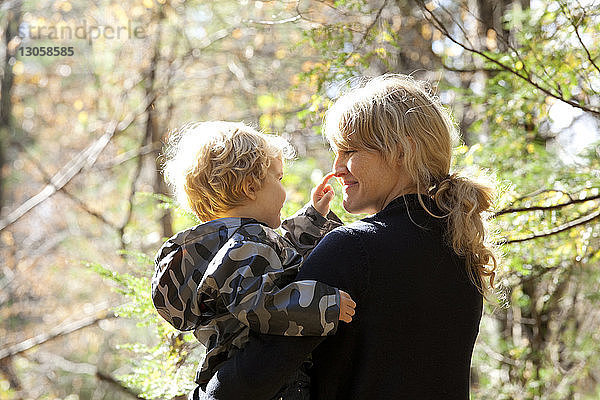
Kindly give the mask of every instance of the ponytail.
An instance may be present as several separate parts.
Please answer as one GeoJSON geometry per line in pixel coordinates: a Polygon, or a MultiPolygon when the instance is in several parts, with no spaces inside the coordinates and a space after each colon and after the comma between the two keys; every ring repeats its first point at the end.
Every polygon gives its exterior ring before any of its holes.
{"type": "Polygon", "coordinates": [[[493,190],[487,186],[470,179],[453,174],[445,177],[440,180],[429,190],[429,194],[447,219],[448,223],[448,242],[456,253],[465,259],[468,276],[482,293],[486,293],[488,284],[490,288],[494,288],[495,271],[497,267],[497,257],[495,253],[495,244],[491,242],[486,219],[484,215],[491,207],[493,198],[493,190]]]}

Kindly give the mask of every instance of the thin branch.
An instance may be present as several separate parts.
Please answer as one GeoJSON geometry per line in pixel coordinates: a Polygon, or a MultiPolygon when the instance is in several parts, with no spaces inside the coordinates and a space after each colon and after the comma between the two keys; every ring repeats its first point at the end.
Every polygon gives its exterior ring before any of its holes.
{"type": "Polygon", "coordinates": [[[590,113],[596,116],[600,116],[600,110],[594,109],[565,98],[561,94],[560,88],[557,89],[559,94],[557,94],[535,82],[531,78],[520,73],[511,67],[503,63],[472,47],[469,47],[452,36],[444,24],[437,18],[433,12],[428,10],[425,5],[423,0],[416,0],[420,7],[428,13],[430,17],[425,16],[426,19],[446,36],[451,41],[465,50],[478,55],[498,66],[502,69],[520,78],[547,95],[554,98],[562,101],[574,107],[590,113]]]}
{"type": "Polygon", "coordinates": [[[316,0],[316,2],[328,7],[342,15],[347,17],[351,17],[353,15],[345,11],[341,10],[334,5],[327,1],[323,0],[316,0]]]}
{"type": "Polygon", "coordinates": [[[97,371],[95,374],[96,378],[101,381],[106,382],[114,386],[122,392],[131,396],[137,399],[143,400],[146,398],[141,397],[136,393],[118,381],[113,377],[109,374],[105,373],[101,371],[97,371]]]}
{"type": "Polygon", "coordinates": [[[542,188],[529,193],[524,195],[516,199],[515,201],[520,201],[537,196],[544,193],[560,193],[567,196],[570,200],[574,200],[574,199],[573,195],[565,191],[557,189],[546,189],[542,188]]]}
{"type": "Polygon", "coordinates": [[[504,243],[509,244],[522,242],[549,236],[553,235],[569,230],[578,226],[584,225],[600,217],[600,210],[597,211],[579,218],[564,224],[545,232],[531,235],[523,238],[506,240],[504,243]]]}
{"type": "Polygon", "coordinates": [[[59,172],[52,177],[50,183],[45,186],[43,190],[23,203],[0,222],[0,231],[13,224],[37,206],[52,196],[59,191],[76,176],[83,170],[86,165],[91,165],[103,149],[107,146],[117,129],[117,121],[111,121],[108,129],[102,136],[82,151],[62,168],[59,172]]]}
{"type": "MultiPolygon", "coordinates": [[[[307,16],[309,11],[308,9],[306,13],[300,10],[300,0],[296,0],[296,5],[295,9],[298,16],[299,15],[302,20],[308,22],[318,25],[323,26],[327,25],[326,22],[316,20],[312,19],[307,16]]],[[[346,30],[351,32],[358,33],[360,32],[349,25],[345,25],[346,30]]],[[[343,15],[347,15],[349,14],[345,14],[343,15]]]]}
{"type": "MultiPolygon", "coordinates": [[[[116,225],[108,220],[100,213],[91,209],[85,202],[75,195],[69,190],[65,187],[62,188],[62,192],[73,201],[82,209],[87,213],[93,216],[101,221],[113,229],[118,229],[116,225]]],[[[29,160],[35,166],[38,171],[43,177],[47,185],[52,185],[52,177],[47,173],[45,169],[37,159],[32,155],[29,152],[19,141],[18,145],[29,160]]]]}
{"type": "Polygon", "coordinates": [[[39,345],[43,344],[60,337],[65,336],[104,320],[116,317],[113,312],[107,309],[98,312],[94,315],[75,321],[61,325],[45,333],[43,333],[19,343],[0,349],[0,361],[17,355],[33,348],[39,345]]]}
{"type": "Polygon", "coordinates": [[[28,359],[40,364],[42,367],[46,366],[46,369],[50,369],[54,371],[57,369],[74,374],[95,375],[97,370],[96,366],[85,362],[73,362],[57,354],[40,350],[31,355],[23,355],[28,359]]]}
{"type": "MultiPolygon", "coordinates": [[[[228,69],[235,77],[239,82],[242,89],[246,92],[252,95],[256,93],[256,88],[252,84],[246,77],[241,67],[232,59],[228,63],[228,69]]],[[[233,57],[237,58],[234,54],[233,57]]],[[[244,63],[239,63],[242,64],[244,63]]]]}
{"type": "Polygon", "coordinates": [[[42,366],[49,365],[52,371],[56,371],[57,368],[72,374],[81,374],[94,376],[99,380],[107,383],[114,387],[118,390],[136,399],[144,399],[135,392],[117,380],[110,374],[100,370],[93,364],[82,362],[74,362],[53,353],[44,352],[40,352],[30,359],[42,366]]]}
{"type": "Polygon", "coordinates": [[[4,304],[23,283],[18,281],[14,285],[13,283],[16,279],[28,276],[28,272],[31,268],[36,267],[40,259],[49,251],[56,247],[65,239],[71,235],[67,232],[61,232],[59,233],[55,233],[50,237],[35,243],[26,249],[21,251],[16,255],[16,259],[20,260],[18,266],[11,276],[5,276],[0,282],[0,307],[4,304]],[[25,267],[21,266],[21,263],[25,257],[25,255],[35,257],[25,267]]]}
{"type": "Polygon", "coordinates": [[[495,72],[499,71],[497,69],[485,68],[476,68],[462,69],[449,66],[446,64],[442,62],[442,67],[447,70],[449,71],[462,73],[466,73],[487,72],[495,72]]]}
{"type": "Polygon", "coordinates": [[[151,143],[140,148],[127,151],[117,156],[112,160],[108,162],[101,164],[97,164],[95,167],[96,170],[101,171],[110,169],[125,163],[129,161],[138,157],[152,153],[158,150],[162,147],[161,143],[151,143]]]}
{"type": "Polygon", "coordinates": [[[509,208],[501,210],[493,214],[494,217],[499,216],[504,214],[535,211],[545,211],[557,209],[571,205],[595,200],[600,199],[600,194],[595,195],[581,199],[574,199],[570,201],[563,203],[553,205],[549,206],[537,206],[514,208],[509,208]]]}
{"type": "MultiPolygon", "coordinates": [[[[126,215],[123,222],[118,229],[121,240],[121,248],[125,250],[124,231],[131,220],[133,213],[133,199],[136,192],[135,187],[141,174],[143,163],[143,157],[138,157],[135,168],[131,182],[130,189],[128,197],[128,206],[126,215]]],[[[148,132],[145,132],[141,140],[140,144],[140,148],[144,146],[144,145],[148,139],[148,132]]]]}
{"type": "MultiPolygon", "coordinates": [[[[157,67],[160,60],[160,47],[163,37],[161,21],[166,17],[163,11],[155,16],[157,20],[158,28],[155,35],[154,42],[154,49],[147,74],[146,97],[151,97],[155,99],[158,97],[155,87],[157,78],[157,67]]],[[[128,207],[125,220],[119,228],[119,232],[121,241],[121,248],[125,251],[126,245],[124,238],[124,233],[125,229],[132,219],[133,213],[133,201],[135,194],[135,187],[141,174],[143,163],[143,158],[139,157],[137,161],[132,179],[128,200],[128,207]]],[[[147,144],[152,144],[153,132],[158,129],[154,123],[154,113],[155,105],[153,102],[150,107],[146,107],[145,129],[140,142],[138,149],[142,148],[147,144]]]]}
{"type": "MultiPolygon", "coordinates": [[[[463,25],[459,22],[458,22],[453,13],[452,13],[445,7],[441,5],[439,5],[439,6],[450,18],[455,25],[456,26],[460,29],[464,36],[467,42],[473,47],[475,47],[475,46],[471,41],[469,36],[470,36],[464,29],[463,25]]],[[[480,24],[484,25],[484,23],[480,18],[476,16],[469,10],[468,9],[469,14],[470,14],[475,17],[475,18],[480,24]]]]}
{"type": "MultiPolygon", "coordinates": [[[[569,21],[573,27],[578,40],[585,52],[589,61],[594,68],[600,73],[600,68],[595,62],[587,47],[584,43],[581,37],[578,29],[578,25],[574,21],[572,13],[568,13],[566,5],[560,2],[562,8],[565,15],[569,14],[569,21]]],[[[579,19],[578,23],[582,21],[585,17],[585,10],[582,15],[579,19]]]]}
{"type": "Polygon", "coordinates": [[[129,117],[119,122],[115,120],[110,121],[105,133],[98,139],[83,150],[71,160],[57,173],[51,178],[51,182],[47,185],[38,193],[23,203],[0,221],[0,231],[12,225],[40,204],[51,197],[59,191],[86,168],[92,166],[100,154],[109,143],[115,134],[119,133],[125,130],[134,122],[138,115],[141,115],[152,103],[154,99],[149,99],[144,107],[144,110],[138,114],[133,114],[129,117]]]}
{"type": "Polygon", "coordinates": [[[248,24],[269,25],[277,25],[284,24],[292,22],[295,22],[303,18],[302,17],[299,13],[298,15],[280,20],[247,20],[244,22],[248,24]]]}
{"type": "Polygon", "coordinates": [[[512,366],[519,366],[520,364],[515,360],[506,357],[502,354],[495,351],[488,345],[484,342],[480,340],[477,344],[489,357],[494,359],[499,362],[512,366]]]}
{"type": "Polygon", "coordinates": [[[358,48],[361,48],[364,44],[370,32],[377,23],[378,22],[380,18],[384,8],[386,7],[387,3],[388,0],[385,0],[380,8],[379,8],[377,13],[373,21],[367,27],[362,38],[360,43],[359,44],[358,48]]]}

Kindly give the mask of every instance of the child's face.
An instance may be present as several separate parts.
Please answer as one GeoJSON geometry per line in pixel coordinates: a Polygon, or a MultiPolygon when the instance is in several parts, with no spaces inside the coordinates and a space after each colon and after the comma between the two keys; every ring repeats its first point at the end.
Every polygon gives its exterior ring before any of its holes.
{"type": "Polygon", "coordinates": [[[281,223],[281,217],[280,213],[286,198],[286,193],[281,181],[283,174],[283,166],[282,159],[273,159],[269,168],[261,189],[256,194],[256,198],[255,202],[257,212],[256,219],[267,224],[271,228],[275,229],[279,227],[281,223]]]}

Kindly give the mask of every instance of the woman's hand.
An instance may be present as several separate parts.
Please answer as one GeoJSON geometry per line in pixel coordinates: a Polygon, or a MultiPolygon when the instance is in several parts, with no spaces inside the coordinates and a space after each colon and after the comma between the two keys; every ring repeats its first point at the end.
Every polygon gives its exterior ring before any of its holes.
{"type": "Polygon", "coordinates": [[[329,211],[329,205],[335,194],[332,186],[327,183],[334,175],[334,172],[328,174],[323,178],[322,182],[315,187],[311,192],[312,202],[313,207],[322,215],[325,217],[329,211]]]}
{"type": "Polygon", "coordinates": [[[340,291],[340,313],[339,320],[347,323],[351,322],[355,312],[356,303],[352,299],[349,294],[341,290],[340,291]]]}

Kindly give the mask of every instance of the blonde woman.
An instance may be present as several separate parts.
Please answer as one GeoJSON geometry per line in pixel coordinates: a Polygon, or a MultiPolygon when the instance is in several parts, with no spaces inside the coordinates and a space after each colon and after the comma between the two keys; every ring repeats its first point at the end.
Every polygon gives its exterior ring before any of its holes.
{"type": "Polygon", "coordinates": [[[312,351],[313,360],[311,394],[313,399],[468,399],[471,354],[478,332],[482,309],[483,295],[493,284],[496,259],[482,215],[490,206],[492,193],[489,188],[450,171],[454,128],[449,115],[424,84],[406,76],[386,75],[366,81],[339,98],[328,112],[324,130],[336,155],[333,170],[343,187],[343,206],[348,212],[373,214],[356,223],[333,230],[318,245],[307,259],[296,279],[317,280],[347,291],[358,304],[353,324],[341,326],[335,336],[324,338],[288,338],[254,334],[247,347],[222,366],[203,392],[196,391],[196,398],[219,399],[269,399],[312,351]]]}

